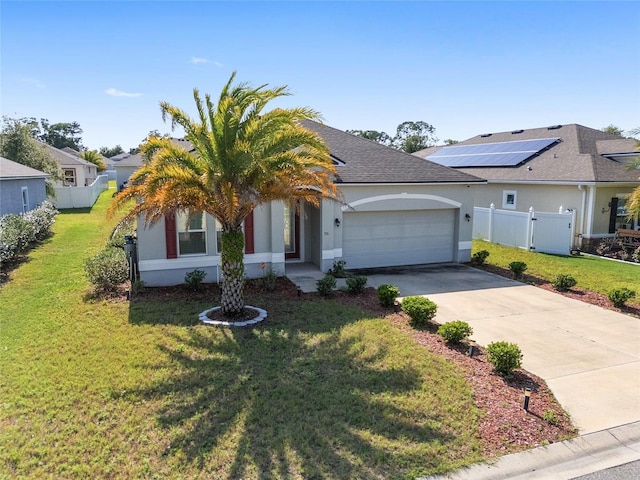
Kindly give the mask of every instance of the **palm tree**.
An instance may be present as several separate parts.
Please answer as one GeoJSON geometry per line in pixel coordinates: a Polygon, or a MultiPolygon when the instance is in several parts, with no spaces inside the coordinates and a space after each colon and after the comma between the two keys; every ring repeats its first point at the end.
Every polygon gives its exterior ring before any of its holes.
{"type": "Polygon", "coordinates": [[[87,150],[79,153],[79,157],[97,166],[97,171],[100,172],[105,170],[106,166],[104,162],[103,157],[98,151],[94,150],[87,150]]]}
{"type": "Polygon", "coordinates": [[[167,214],[184,211],[190,216],[205,212],[217,219],[222,227],[221,252],[222,289],[221,300],[222,314],[229,316],[239,315],[244,307],[243,293],[244,279],[244,236],[241,228],[245,217],[258,205],[279,200],[285,201],[295,208],[301,200],[317,206],[322,198],[336,198],[338,194],[332,177],[335,171],[328,149],[321,137],[303,127],[300,122],[305,119],[319,120],[319,113],[307,108],[278,108],[264,112],[270,100],[289,95],[287,87],[268,88],[264,85],[255,88],[246,83],[234,85],[235,71],[222,90],[216,106],[207,93],[203,102],[197,89],[193,93],[198,113],[196,121],[189,117],[184,111],[165,102],[160,104],[164,120],[171,118],[172,128],[177,125],[183,128],[195,151],[191,152],[167,138],[152,137],[140,147],[147,161],[129,180],[129,186],[116,196],[111,212],[135,198],[138,202],[128,211],[125,220],[141,216],[147,224],[154,224],[167,214]]]}

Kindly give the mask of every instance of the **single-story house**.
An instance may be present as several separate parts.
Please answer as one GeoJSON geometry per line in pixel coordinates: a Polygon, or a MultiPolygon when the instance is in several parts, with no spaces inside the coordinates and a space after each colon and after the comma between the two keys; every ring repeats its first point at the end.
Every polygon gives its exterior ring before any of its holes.
{"type": "MultiPolygon", "coordinates": [[[[346,261],[346,269],[437,263],[465,262],[470,260],[472,244],[472,226],[470,222],[477,185],[484,185],[485,181],[473,175],[437,164],[315,122],[305,122],[305,126],[319,134],[328,145],[337,170],[335,180],[343,196],[344,203],[324,199],[318,208],[304,203],[299,210],[290,208],[283,202],[274,202],[260,206],[246,218],[244,226],[246,249],[245,262],[247,278],[259,278],[269,269],[282,276],[290,262],[308,262],[325,272],[338,260],[346,261]]],[[[220,276],[219,227],[216,220],[206,215],[193,217],[187,227],[185,214],[176,214],[148,228],[139,221],[137,235],[140,278],[149,286],[182,284],[186,273],[198,268],[207,272],[207,281],[218,281],[220,276]]]]}
{"type": "Polygon", "coordinates": [[[48,174],[2,157],[0,157],[0,216],[11,214],[22,214],[34,209],[46,200],[46,179],[50,176],[48,174]]]}
{"type": "Polygon", "coordinates": [[[79,157],[77,152],[69,148],[65,151],[46,144],[45,149],[55,160],[61,168],[63,175],[63,181],[61,186],[74,187],[82,187],[91,185],[96,179],[98,175],[96,165],[79,157]]]}
{"type": "Polygon", "coordinates": [[[532,206],[534,211],[553,212],[572,210],[577,214],[574,232],[574,247],[587,248],[604,237],[613,236],[618,228],[638,228],[638,219],[629,220],[625,207],[626,196],[640,185],[640,172],[627,168],[631,160],[639,155],[636,139],[628,139],[576,124],[571,124],[479,135],[451,146],[433,147],[414,153],[421,158],[454,168],[459,171],[486,179],[488,184],[475,195],[475,207],[488,207],[492,204],[499,209],[527,212],[532,206]]]}

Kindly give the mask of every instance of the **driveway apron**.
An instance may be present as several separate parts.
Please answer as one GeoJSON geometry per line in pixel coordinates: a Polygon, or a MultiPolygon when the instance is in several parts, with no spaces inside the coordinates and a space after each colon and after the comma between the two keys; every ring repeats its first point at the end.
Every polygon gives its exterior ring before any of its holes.
{"type": "Polygon", "coordinates": [[[401,268],[367,272],[368,284],[374,287],[384,284],[392,284],[399,287],[402,296],[417,295],[426,296],[438,305],[437,323],[459,320],[467,321],[474,329],[473,340],[485,346],[494,341],[506,341],[518,344],[523,353],[523,368],[543,378],[567,412],[582,435],[640,420],[640,319],[571,299],[555,293],[461,265],[444,265],[430,267],[401,268]]]}

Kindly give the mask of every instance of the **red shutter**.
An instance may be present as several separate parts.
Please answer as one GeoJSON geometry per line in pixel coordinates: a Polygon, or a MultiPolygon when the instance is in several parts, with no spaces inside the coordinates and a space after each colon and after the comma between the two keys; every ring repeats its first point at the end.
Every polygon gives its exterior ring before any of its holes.
{"type": "Polygon", "coordinates": [[[254,254],[254,215],[252,210],[247,216],[244,221],[245,248],[245,254],[254,254]]]}
{"type": "Polygon", "coordinates": [[[177,258],[177,244],[176,223],[175,214],[169,214],[165,216],[165,229],[166,251],[166,258],[169,259],[177,258]]]}

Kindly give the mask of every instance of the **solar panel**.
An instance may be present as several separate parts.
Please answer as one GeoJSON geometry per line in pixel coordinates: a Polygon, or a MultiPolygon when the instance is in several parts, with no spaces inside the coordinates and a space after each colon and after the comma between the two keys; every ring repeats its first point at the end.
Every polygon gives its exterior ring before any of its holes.
{"type": "Polygon", "coordinates": [[[537,139],[503,142],[468,145],[457,145],[445,147],[426,157],[426,159],[448,167],[462,167],[515,166],[528,159],[558,141],[558,138],[537,139]]]}

